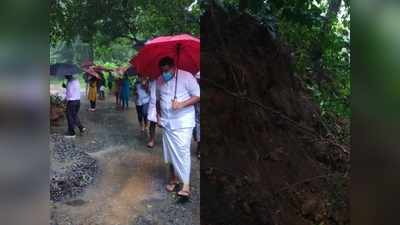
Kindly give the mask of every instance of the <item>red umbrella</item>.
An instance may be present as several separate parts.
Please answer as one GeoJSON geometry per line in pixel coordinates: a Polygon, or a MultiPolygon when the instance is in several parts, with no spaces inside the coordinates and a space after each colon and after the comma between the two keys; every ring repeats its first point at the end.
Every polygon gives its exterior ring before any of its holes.
{"type": "Polygon", "coordinates": [[[149,76],[153,79],[158,77],[161,73],[158,63],[161,58],[168,56],[174,59],[178,69],[181,69],[192,73],[193,74],[197,73],[200,69],[200,41],[199,39],[186,34],[180,34],[182,35],[170,36],[162,36],[146,42],[144,47],[139,52],[130,62],[141,76],[149,76]]]}

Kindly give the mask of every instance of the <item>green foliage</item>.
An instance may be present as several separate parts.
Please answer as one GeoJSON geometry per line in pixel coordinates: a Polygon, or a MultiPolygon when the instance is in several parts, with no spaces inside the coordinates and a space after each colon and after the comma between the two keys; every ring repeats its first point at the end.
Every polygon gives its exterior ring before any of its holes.
{"type": "Polygon", "coordinates": [[[80,64],[86,59],[92,59],[96,64],[107,65],[113,68],[121,66],[127,66],[131,57],[137,53],[133,46],[137,40],[144,40],[161,35],[170,35],[180,33],[188,33],[199,37],[200,30],[200,7],[191,0],[112,0],[58,0],[50,2],[50,38],[51,42],[50,53],[50,63],[62,62],[80,64]]]}
{"type": "Polygon", "coordinates": [[[163,35],[179,33],[189,33],[195,35],[199,35],[200,10],[197,4],[192,5],[193,0],[176,0],[172,1],[168,0],[116,0],[112,1],[106,0],[59,0],[50,2],[50,39],[52,44],[56,44],[59,41],[72,41],[79,36],[86,43],[91,43],[95,40],[101,45],[107,45],[116,39],[123,37],[130,39],[132,45],[135,38],[147,38],[159,35],[163,35]]]}
{"type": "Polygon", "coordinates": [[[121,66],[127,66],[132,56],[136,54],[136,50],[132,48],[130,40],[126,38],[119,38],[107,45],[95,44],[94,51],[94,58],[95,58],[94,62],[101,65],[107,64],[113,68],[121,66]]]}
{"type": "Polygon", "coordinates": [[[310,15],[297,13],[291,14],[277,14],[281,17],[278,24],[280,35],[292,46],[296,60],[296,71],[298,75],[305,83],[306,87],[310,90],[316,101],[320,104],[321,113],[326,124],[330,129],[329,133],[333,133],[340,137],[343,141],[348,140],[349,134],[349,123],[344,121],[348,121],[351,115],[350,104],[350,96],[351,92],[350,81],[350,47],[349,24],[349,16],[347,7],[342,7],[337,17],[333,19],[331,26],[323,34],[324,19],[322,15],[326,15],[327,6],[323,1],[318,5],[314,3],[307,6],[312,10],[304,11],[310,15]],[[313,55],[313,51],[317,46],[322,50],[320,58],[323,70],[322,75],[319,75],[313,66],[317,62],[313,55]],[[338,121],[342,121],[340,125],[338,128],[338,121]]]}
{"type": "Polygon", "coordinates": [[[191,0],[180,0],[170,1],[160,0],[154,1],[149,0],[145,5],[138,7],[138,13],[135,18],[137,29],[144,38],[148,38],[161,35],[184,33],[189,33],[193,35],[198,36],[200,32],[199,30],[200,18],[200,10],[197,4],[194,5],[189,9],[193,1],[191,0]]]}

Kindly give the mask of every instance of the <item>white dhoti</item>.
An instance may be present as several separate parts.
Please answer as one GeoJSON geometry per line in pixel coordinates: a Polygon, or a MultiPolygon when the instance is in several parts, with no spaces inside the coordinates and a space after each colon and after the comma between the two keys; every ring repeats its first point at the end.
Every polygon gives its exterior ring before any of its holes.
{"type": "Polygon", "coordinates": [[[193,128],[184,128],[172,130],[164,127],[163,132],[163,143],[164,159],[166,163],[171,163],[177,176],[180,178],[183,183],[188,184],[190,180],[191,158],[191,150],[190,152],[191,143],[193,128]]]}

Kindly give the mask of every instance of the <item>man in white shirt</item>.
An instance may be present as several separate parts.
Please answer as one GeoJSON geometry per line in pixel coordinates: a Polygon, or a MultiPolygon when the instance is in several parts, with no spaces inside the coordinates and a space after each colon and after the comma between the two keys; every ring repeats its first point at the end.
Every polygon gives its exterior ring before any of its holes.
{"type": "Polygon", "coordinates": [[[190,152],[192,133],[195,126],[195,111],[194,104],[200,101],[200,89],[198,83],[191,73],[181,70],[176,69],[173,58],[165,57],[160,60],[159,64],[162,74],[157,81],[157,112],[159,115],[159,123],[163,130],[163,144],[164,158],[166,163],[172,164],[171,169],[171,179],[169,183],[166,187],[167,191],[174,191],[178,183],[178,177],[183,183],[183,187],[178,193],[179,196],[186,197],[190,197],[190,187],[189,185],[190,179],[191,159],[190,152]]]}
{"type": "Polygon", "coordinates": [[[65,135],[65,137],[71,138],[75,137],[75,126],[79,128],[80,132],[83,133],[87,130],[83,127],[78,116],[78,114],[80,107],[80,87],[79,80],[74,78],[72,75],[69,75],[64,77],[67,79],[66,92],[66,98],[67,104],[66,113],[68,124],[68,131],[65,135]]]}

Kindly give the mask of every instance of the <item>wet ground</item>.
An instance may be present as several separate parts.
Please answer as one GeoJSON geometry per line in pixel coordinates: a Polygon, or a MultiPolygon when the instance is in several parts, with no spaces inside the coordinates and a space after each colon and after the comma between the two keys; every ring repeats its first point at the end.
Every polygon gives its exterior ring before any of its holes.
{"type": "MultiPolygon", "coordinates": [[[[50,203],[51,211],[51,223],[61,225],[131,225],[135,224],[160,225],[194,225],[199,224],[199,187],[199,161],[192,156],[192,197],[190,201],[182,201],[173,193],[168,193],[164,190],[167,174],[167,168],[162,159],[161,136],[161,130],[158,130],[156,147],[152,149],[146,148],[147,134],[140,131],[133,103],[129,110],[123,112],[116,110],[113,97],[107,95],[106,101],[97,101],[97,112],[87,112],[88,104],[84,99],[81,106],[80,117],[82,122],[88,129],[88,133],[71,140],[50,139],[50,149],[59,144],[70,144],[76,147],[76,151],[81,151],[96,160],[97,171],[92,183],[85,187],[82,192],[60,201],[50,203]]],[[[51,128],[51,134],[61,134],[66,130],[66,125],[63,121],[60,126],[51,128]]],[[[58,163],[52,158],[52,168],[57,171],[58,163]]]]}

